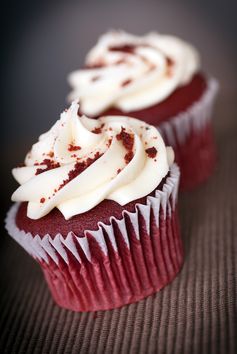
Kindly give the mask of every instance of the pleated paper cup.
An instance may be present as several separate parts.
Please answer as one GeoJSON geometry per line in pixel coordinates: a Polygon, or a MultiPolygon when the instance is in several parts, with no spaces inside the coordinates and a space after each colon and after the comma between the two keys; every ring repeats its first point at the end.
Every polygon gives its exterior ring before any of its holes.
{"type": "Polygon", "coordinates": [[[208,178],[212,173],[215,167],[216,161],[216,151],[212,127],[212,113],[215,100],[219,87],[218,83],[215,79],[211,78],[208,81],[206,89],[200,100],[192,105],[187,111],[183,112],[161,124],[158,128],[162,135],[166,144],[172,146],[175,152],[175,159],[181,170],[181,176],[180,189],[191,189],[208,178]]]}
{"type": "Polygon", "coordinates": [[[124,210],[120,220],[112,216],[108,225],[99,221],[97,230],[86,230],[83,235],[77,235],[72,232],[63,237],[60,233],[55,236],[47,234],[43,236],[34,235],[19,230],[15,222],[19,204],[14,204],[7,215],[6,226],[9,233],[41,266],[53,297],[57,304],[65,308],[77,311],[92,311],[112,309],[138,301],[160,290],[174,279],[183,264],[183,254],[177,214],[177,194],[180,174],[178,166],[174,163],[161,190],[156,190],[155,195],[147,197],[146,204],[136,204],[134,213],[124,210]]]}

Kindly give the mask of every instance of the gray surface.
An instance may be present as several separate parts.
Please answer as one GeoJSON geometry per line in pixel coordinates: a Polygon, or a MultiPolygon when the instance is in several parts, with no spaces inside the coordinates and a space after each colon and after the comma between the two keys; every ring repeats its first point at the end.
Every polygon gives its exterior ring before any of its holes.
{"type": "Polygon", "coordinates": [[[180,211],[182,226],[182,234],[186,251],[184,267],[175,281],[160,292],[138,303],[111,311],[79,314],[64,310],[54,305],[43,279],[40,269],[20,247],[7,236],[1,239],[1,301],[0,305],[1,323],[0,331],[1,343],[1,353],[112,353],[178,353],[183,354],[198,353],[237,353],[236,335],[237,331],[236,285],[237,225],[237,195],[236,191],[237,167],[237,132],[236,107],[234,99],[219,98],[215,123],[219,154],[219,162],[215,173],[208,182],[192,192],[180,195],[180,211]]]}

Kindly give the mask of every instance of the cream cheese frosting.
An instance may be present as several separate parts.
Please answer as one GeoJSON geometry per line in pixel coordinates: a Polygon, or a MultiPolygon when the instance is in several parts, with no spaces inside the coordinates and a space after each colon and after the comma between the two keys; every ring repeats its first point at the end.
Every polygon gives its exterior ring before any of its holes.
{"type": "Polygon", "coordinates": [[[14,168],[12,172],[15,179],[20,185],[12,196],[12,200],[20,202],[28,201],[27,216],[32,219],[38,219],[50,212],[55,207],[59,209],[66,219],[78,214],[88,211],[105,199],[113,200],[122,205],[147,195],[153,191],[167,174],[174,159],[173,148],[166,148],[162,138],[156,128],[141,121],[133,118],[121,116],[108,116],[97,119],[90,119],[85,116],[78,116],[79,104],[74,101],[68,110],[64,111],[59,119],[49,131],[41,135],[25,158],[25,166],[14,168]]]}
{"type": "Polygon", "coordinates": [[[68,97],[69,101],[76,99],[80,99],[81,108],[82,112],[92,117],[99,115],[111,106],[115,107],[125,112],[133,111],[145,108],[163,101],[177,88],[190,82],[194,74],[199,70],[200,64],[199,56],[195,48],[177,37],[155,33],[149,33],[143,36],[135,36],[122,31],[111,31],[100,37],[95,47],[91,49],[86,58],[86,68],[72,72],[69,76],[68,80],[72,90],[68,97]]]}

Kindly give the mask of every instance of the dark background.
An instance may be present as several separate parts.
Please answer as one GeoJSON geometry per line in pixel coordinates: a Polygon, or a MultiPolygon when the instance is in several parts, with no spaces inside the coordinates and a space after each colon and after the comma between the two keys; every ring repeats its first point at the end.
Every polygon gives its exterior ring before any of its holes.
{"type": "Polygon", "coordinates": [[[1,116],[2,125],[1,148],[2,153],[1,170],[3,190],[2,194],[3,216],[10,203],[10,195],[17,186],[11,175],[11,168],[22,162],[25,154],[41,133],[47,130],[59,117],[60,112],[66,107],[65,98],[69,90],[66,80],[67,74],[72,70],[80,67],[87,52],[95,43],[99,35],[109,29],[118,28],[137,34],[142,34],[151,30],[174,34],[194,44],[200,51],[203,69],[217,77],[221,85],[219,101],[227,105],[229,100],[233,100],[237,91],[236,74],[237,51],[236,36],[236,8],[235,1],[219,1],[201,0],[193,2],[189,0],[175,1],[155,1],[151,0],[143,1],[109,1],[105,0],[97,1],[38,1],[7,1],[3,7],[1,24],[3,31],[1,51],[1,101],[2,105],[1,116]]]}
{"type": "Polygon", "coordinates": [[[49,129],[65,106],[65,97],[69,90],[66,80],[67,73],[82,66],[84,56],[95,42],[100,34],[111,28],[119,28],[139,34],[152,30],[178,35],[194,44],[200,51],[203,69],[218,78],[220,86],[213,122],[218,150],[218,163],[215,172],[207,182],[190,193],[180,193],[179,204],[182,237],[185,250],[185,263],[179,276],[159,293],[135,304],[111,311],[92,313],[75,313],[61,309],[53,303],[39,267],[5,232],[1,234],[0,251],[0,319],[0,353],[112,353],[144,352],[164,353],[237,354],[236,330],[237,326],[236,305],[237,204],[236,182],[237,178],[237,45],[236,40],[237,4],[233,1],[190,0],[134,1],[109,0],[91,1],[7,0],[2,8],[0,25],[3,32],[1,39],[1,151],[1,213],[4,217],[10,204],[10,197],[17,185],[11,174],[11,168],[23,161],[25,154],[41,133],[49,129]]]}

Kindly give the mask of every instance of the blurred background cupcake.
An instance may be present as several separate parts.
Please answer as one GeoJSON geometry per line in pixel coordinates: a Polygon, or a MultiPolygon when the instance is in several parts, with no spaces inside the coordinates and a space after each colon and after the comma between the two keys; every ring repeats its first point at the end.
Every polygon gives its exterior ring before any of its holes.
{"type": "Polygon", "coordinates": [[[84,69],[78,70],[71,73],[68,78],[72,90],[68,97],[69,101],[79,98],[81,103],[81,112],[95,118],[101,115],[129,115],[143,120],[156,126],[161,132],[167,144],[172,145],[175,150],[176,161],[181,165],[181,188],[190,188],[195,186],[206,179],[214,169],[216,157],[212,128],[210,120],[212,116],[212,110],[218,87],[216,80],[202,73],[199,55],[194,47],[178,38],[170,35],[163,35],[153,32],[143,36],[135,36],[122,31],[110,31],[99,38],[98,42],[87,55],[84,69]]]}
{"type": "Polygon", "coordinates": [[[166,147],[162,138],[156,128],[141,121],[130,117],[106,117],[96,120],[78,116],[79,105],[74,101],[70,108],[62,113],[61,117],[48,132],[42,135],[26,156],[24,165],[13,169],[13,175],[20,185],[11,197],[16,203],[11,208],[6,221],[6,226],[9,233],[29,254],[39,262],[54,299],[60,306],[76,311],[94,311],[111,309],[135,302],[158,291],[172,281],[179,271],[183,262],[183,254],[177,212],[177,196],[179,181],[179,169],[174,162],[173,148],[166,147]]]}
{"type": "MultiPolygon", "coordinates": [[[[236,44],[235,27],[236,2],[230,1],[227,7],[224,2],[200,1],[196,3],[184,0],[178,2],[174,0],[154,2],[153,0],[142,1],[128,0],[123,2],[113,1],[85,1],[62,0],[58,1],[35,0],[34,2],[27,1],[4,3],[2,25],[4,33],[2,44],[1,69],[2,127],[2,137],[0,143],[1,148],[4,153],[2,157],[2,183],[5,187],[2,192],[2,219],[9,204],[9,196],[16,185],[10,174],[12,166],[16,166],[26,153],[25,146],[31,146],[38,136],[38,131],[46,131],[65,106],[65,98],[69,92],[69,87],[66,78],[69,72],[83,67],[85,58],[90,48],[94,46],[99,35],[113,28],[121,28],[128,32],[141,36],[152,30],[162,33],[172,33],[197,48],[201,58],[201,67],[204,72],[213,74],[219,81],[221,89],[217,102],[218,116],[224,119],[213,120],[215,131],[218,135],[218,144],[225,140],[226,124],[231,121],[225,107],[234,112],[235,108],[235,100],[237,89],[236,74],[237,48],[236,44]]],[[[236,130],[234,124],[232,131],[236,130]]]]}

